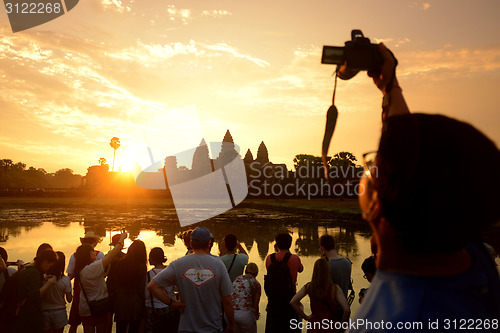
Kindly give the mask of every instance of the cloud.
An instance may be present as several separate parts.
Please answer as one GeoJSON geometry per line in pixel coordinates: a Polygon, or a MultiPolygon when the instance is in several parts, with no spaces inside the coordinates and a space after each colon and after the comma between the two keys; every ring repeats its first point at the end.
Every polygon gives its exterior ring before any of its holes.
{"type": "Polygon", "coordinates": [[[139,40],[135,46],[124,49],[106,53],[108,57],[129,61],[134,61],[146,65],[152,63],[160,62],[178,55],[187,55],[191,54],[196,56],[203,55],[204,51],[197,48],[194,41],[185,44],[185,43],[176,42],[168,44],[146,44],[139,40]]]}
{"type": "MultiPolygon", "coordinates": [[[[271,65],[266,61],[249,55],[248,55],[240,53],[236,48],[229,45],[225,43],[216,43],[218,44],[214,44],[210,45],[204,44],[205,48],[211,51],[219,51],[230,55],[234,57],[235,58],[247,60],[255,64],[260,67],[267,67],[271,65]]],[[[212,55],[217,55],[216,53],[212,55]]]]}
{"type": "Polygon", "coordinates": [[[131,8],[128,6],[124,5],[122,1],[120,0],[101,0],[101,3],[105,10],[106,9],[113,10],[119,12],[119,13],[130,12],[131,8]]]}
{"type": "MultiPolygon", "coordinates": [[[[448,73],[446,77],[453,76],[460,76],[483,72],[491,72],[500,70],[500,47],[477,49],[454,48],[453,46],[447,45],[440,49],[425,51],[419,51],[405,52],[397,55],[401,62],[405,62],[399,73],[400,76],[410,76],[427,74],[436,74],[445,71],[448,73]]],[[[433,79],[438,80],[445,77],[435,75],[433,79]]]]}
{"type": "Polygon", "coordinates": [[[226,10],[203,10],[201,15],[203,16],[214,17],[218,18],[219,17],[232,15],[232,13],[226,10]]]}
{"type": "Polygon", "coordinates": [[[134,121],[143,118],[141,115],[146,108],[150,113],[160,113],[165,109],[161,103],[144,100],[135,96],[116,82],[102,74],[103,59],[94,59],[83,53],[74,53],[59,49],[53,49],[38,41],[20,35],[0,38],[0,81],[2,85],[0,100],[17,106],[21,110],[20,118],[24,114],[30,122],[35,122],[44,127],[51,133],[64,136],[86,138],[91,133],[96,136],[107,129],[118,128],[125,130],[133,126],[134,121]]]}
{"type": "Polygon", "coordinates": [[[191,10],[187,9],[178,9],[173,5],[169,5],[167,8],[167,12],[171,21],[180,21],[184,24],[187,24],[192,18],[191,10]]]}
{"type": "Polygon", "coordinates": [[[187,43],[183,43],[177,42],[165,44],[148,44],[138,40],[136,45],[128,48],[106,53],[106,56],[126,61],[136,62],[140,65],[150,67],[159,63],[165,65],[165,60],[178,56],[211,57],[228,57],[234,59],[242,59],[261,67],[267,67],[271,65],[266,61],[248,54],[244,54],[238,51],[238,49],[225,43],[209,44],[196,42],[192,40],[187,43]]]}
{"type": "Polygon", "coordinates": [[[414,8],[419,8],[420,10],[427,11],[431,6],[432,5],[428,2],[424,2],[422,3],[418,1],[412,2],[410,6],[414,8]]]}
{"type": "Polygon", "coordinates": [[[76,146],[73,146],[69,144],[43,144],[43,149],[40,149],[40,141],[29,140],[25,140],[20,143],[19,139],[5,136],[0,136],[0,141],[2,146],[8,147],[12,149],[23,151],[27,153],[32,154],[43,156],[45,155],[56,156],[61,154],[61,152],[64,152],[64,155],[69,155],[74,158],[78,158],[82,156],[85,152],[85,151],[76,146]]]}
{"type": "Polygon", "coordinates": [[[405,44],[411,42],[411,40],[407,37],[404,38],[396,40],[393,38],[374,38],[374,42],[377,43],[391,44],[391,46],[393,45],[397,47],[402,46],[400,45],[405,44]]]}

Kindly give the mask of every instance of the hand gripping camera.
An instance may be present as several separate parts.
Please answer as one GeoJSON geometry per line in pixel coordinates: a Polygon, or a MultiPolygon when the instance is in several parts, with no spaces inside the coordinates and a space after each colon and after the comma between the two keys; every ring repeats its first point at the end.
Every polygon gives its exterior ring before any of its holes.
{"type": "Polygon", "coordinates": [[[369,39],[364,36],[361,30],[352,30],[351,35],[351,40],[345,42],[345,47],[333,46],[324,46],[321,60],[322,64],[337,64],[337,76],[344,80],[348,80],[355,76],[360,71],[366,70],[371,74],[380,74],[383,63],[383,59],[378,50],[378,45],[371,43],[369,39]]]}
{"type": "Polygon", "coordinates": [[[322,146],[322,160],[325,167],[325,177],[328,181],[328,169],[327,156],[329,147],[336,125],[338,114],[338,110],[334,104],[337,78],[338,77],[344,80],[348,80],[352,78],[360,71],[368,71],[370,76],[380,75],[383,63],[383,58],[379,51],[377,44],[370,43],[370,40],[364,36],[361,30],[352,30],[351,35],[351,40],[345,42],[345,47],[333,46],[324,46],[321,60],[322,64],[337,64],[335,82],[335,87],[333,93],[332,104],[327,112],[326,126],[322,146]]]}

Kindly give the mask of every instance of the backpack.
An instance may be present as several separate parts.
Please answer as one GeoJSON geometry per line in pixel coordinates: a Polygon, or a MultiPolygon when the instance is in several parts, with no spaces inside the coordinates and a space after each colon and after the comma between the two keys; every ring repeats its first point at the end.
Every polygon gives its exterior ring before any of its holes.
{"type": "Polygon", "coordinates": [[[11,333],[9,332],[14,332],[16,318],[19,313],[20,308],[24,305],[26,299],[22,302],[18,304],[18,284],[19,276],[25,269],[21,269],[10,277],[5,283],[2,290],[0,294],[0,332],[11,333]]]}
{"type": "Polygon", "coordinates": [[[291,256],[291,252],[287,252],[282,261],[277,261],[275,254],[271,254],[271,263],[267,270],[267,274],[264,278],[264,289],[269,301],[288,303],[295,294],[295,287],[288,266],[288,261],[291,256]]]}

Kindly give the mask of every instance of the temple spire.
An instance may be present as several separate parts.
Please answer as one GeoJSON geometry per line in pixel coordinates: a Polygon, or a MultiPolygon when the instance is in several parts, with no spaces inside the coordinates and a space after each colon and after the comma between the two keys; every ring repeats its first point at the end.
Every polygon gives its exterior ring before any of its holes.
{"type": "Polygon", "coordinates": [[[243,160],[245,161],[243,162],[248,164],[253,162],[254,160],[252,152],[248,149],[243,160]]]}
{"type": "Polygon", "coordinates": [[[222,142],[225,142],[234,143],[232,136],[229,130],[230,129],[228,129],[225,134],[222,142]]]}
{"type": "Polygon", "coordinates": [[[255,161],[259,162],[262,164],[268,163],[269,162],[268,151],[266,146],[264,142],[262,141],[258,148],[257,155],[255,161]]]}

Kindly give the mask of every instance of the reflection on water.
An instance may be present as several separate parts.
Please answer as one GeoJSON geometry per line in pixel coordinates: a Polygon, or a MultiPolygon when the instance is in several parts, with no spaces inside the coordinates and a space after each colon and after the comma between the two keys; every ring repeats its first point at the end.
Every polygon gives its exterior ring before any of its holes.
{"type": "MultiPolygon", "coordinates": [[[[68,259],[80,243],[79,239],[90,229],[103,238],[96,248],[104,252],[109,251],[110,236],[124,229],[131,235],[126,245],[136,238],[144,241],[148,249],[157,246],[163,247],[169,262],[183,256],[186,250],[179,236],[183,229],[178,225],[174,208],[123,208],[113,207],[81,208],[58,208],[0,209],[0,245],[8,251],[10,261],[20,260],[31,261],[39,244],[46,242],[51,244],[55,250],[63,251],[68,259]]],[[[348,257],[353,263],[354,288],[358,294],[359,289],[368,287],[368,282],[364,279],[360,267],[363,260],[370,255],[369,240],[371,233],[367,225],[335,220],[327,215],[308,215],[300,213],[258,209],[245,207],[237,208],[197,225],[208,227],[217,241],[211,253],[218,254],[218,242],[225,234],[232,233],[236,234],[249,253],[250,259],[259,266],[258,280],[262,286],[265,269],[264,260],[273,250],[274,236],[280,232],[287,231],[292,234],[293,240],[291,251],[299,255],[305,268],[298,278],[298,289],[311,279],[314,261],[319,257],[319,237],[327,232],[337,239],[339,255],[348,257]]],[[[264,331],[266,298],[263,294],[260,306],[261,318],[258,322],[259,332],[264,331]]],[[[352,307],[353,315],[359,306],[357,297],[352,307]]],[[[309,311],[308,299],[304,299],[305,309],[309,311]]]]}

